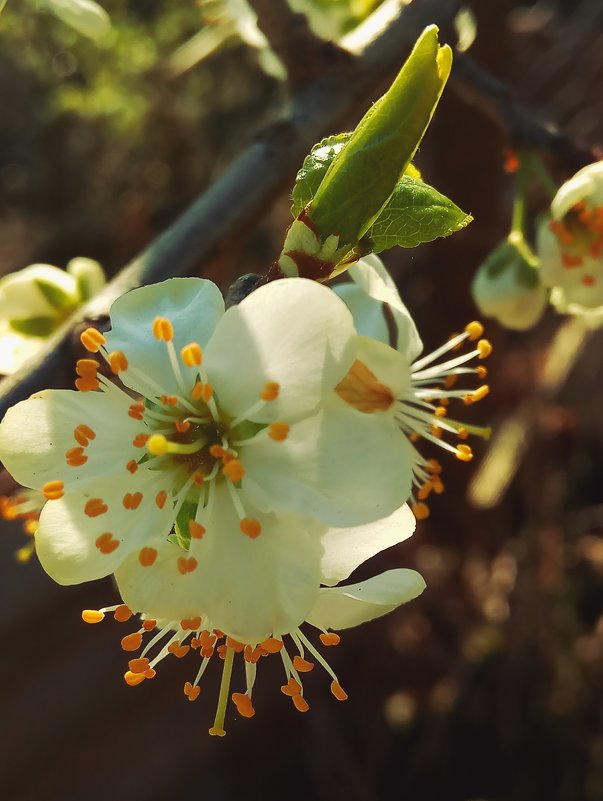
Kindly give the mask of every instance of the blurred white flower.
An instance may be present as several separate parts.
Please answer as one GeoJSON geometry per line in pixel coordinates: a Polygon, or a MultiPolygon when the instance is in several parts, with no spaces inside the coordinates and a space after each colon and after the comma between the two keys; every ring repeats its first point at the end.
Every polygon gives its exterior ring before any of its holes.
{"type": "Polygon", "coordinates": [[[63,22],[85,36],[94,39],[98,39],[106,35],[111,29],[110,17],[104,9],[93,0],[42,0],[42,5],[63,22]]]}

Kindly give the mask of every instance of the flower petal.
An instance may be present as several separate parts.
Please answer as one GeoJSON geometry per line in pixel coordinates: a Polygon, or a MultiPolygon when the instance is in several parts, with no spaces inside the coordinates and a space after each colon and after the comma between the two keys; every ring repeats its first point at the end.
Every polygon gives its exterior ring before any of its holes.
{"type": "Polygon", "coordinates": [[[36,551],[43,568],[58,583],[68,585],[96,579],[111,574],[131,552],[162,533],[167,537],[173,507],[167,502],[161,510],[156,503],[156,496],[162,489],[169,492],[169,475],[140,468],[137,473],[101,479],[84,492],[69,492],[61,499],[47,502],[41,514],[36,537],[36,551]],[[125,493],[141,493],[142,497],[135,508],[124,508],[125,493]],[[95,512],[104,505],[108,508],[99,514],[95,512]]]}
{"type": "Polygon", "coordinates": [[[117,571],[116,578],[125,603],[132,608],[161,619],[177,619],[204,614],[211,619],[212,625],[240,641],[256,643],[275,633],[285,633],[298,627],[312,606],[319,588],[320,538],[325,529],[314,522],[290,516],[278,517],[273,514],[263,514],[247,504],[246,512],[261,523],[261,533],[253,540],[240,531],[240,522],[226,488],[224,484],[217,486],[212,515],[202,521],[206,530],[201,539],[192,539],[189,553],[179,548],[156,545],[160,557],[151,567],[143,568],[134,556],[117,571]],[[185,566],[180,560],[192,558],[195,563],[190,571],[182,573],[185,566]]]}
{"type": "Polygon", "coordinates": [[[389,516],[365,525],[349,528],[330,528],[322,539],[324,553],[321,562],[321,584],[332,586],[345,579],[362,563],[384,550],[402,542],[412,535],[416,527],[416,520],[408,505],[404,504],[389,516]]]}
{"type": "MultiPolygon", "coordinates": [[[[139,372],[129,369],[120,373],[120,377],[126,385],[147,397],[156,397],[162,394],[179,396],[182,392],[171,364],[165,341],[157,341],[153,334],[153,323],[156,317],[164,317],[170,320],[174,329],[173,345],[179,358],[181,348],[193,341],[205,348],[224,310],[223,298],[215,284],[208,280],[196,278],[174,278],[166,281],[132,290],[119,298],[110,309],[112,330],[106,334],[108,351],[121,351],[126,354],[129,364],[139,372]]],[[[196,379],[195,371],[187,368],[180,364],[186,388],[190,391],[196,379]]]]}
{"type": "Polygon", "coordinates": [[[390,332],[384,312],[383,303],[387,304],[390,308],[397,330],[396,349],[405,354],[410,364],[421,353],[423,346],[412,317],[400,297],[396,285],[380,259],[372,253],[362,259],[347,271],[353,283],[336,284],[332,289],[342,298],[353,314],[355,326],[359,334],[390,344],[390,332]]]}
{"type": "Polygon", "coordinates": [[[142,424],[128,417],[128,410],[131,400],[125,394],[97,392],[79,392],[67,390],[47,390],[15,405],[8,410],[0,426],[0,456],[6,468],[20,484],[40,490],[47,481],[61,480],[67,488],[72,486],[82,490],[102,476],[115,474],[118,482],[120,476],[127,475],[126,465],[130,459],[140,457],[141,451],[133,446],[133,438],[142,431],[142,424]],[[95,434],[83,451],[88,460],[82,466],[70,466],[66,459],[69,451],[82,445],[75,437],[75,429],[83,424],[95,434]]]}
{"type": "Polygon", "coordinates": [[[0,320],[0,374],[9,375],[19,369],[25,362],[39,351],[45,345],[45,339],[41,337],[28,337],[13,331],[6,320],[0,320]]]}
{"type": "Polygon", "coordinates": [[[315,409],[325,392],[334,387],[350,366],[348,345],[355,332],[351,315],[339,298],[329,289],[306,279],[293,278],[280,280],[259,288],[235,307],[229,309],[217,327],[207,350],[205,365],[222,407],[236,418],[257,404],[266,382],[277,382],[281,388],[278,398],[247,418],[257,422],[285,419],[288,424],[315,409]]]}
{"type": "Polygon", "coordinates": [[[420,574],[411,569],[395,569],[383,573],[354,585],[321,589],[317,600],[306,621],[321,629],[342,629],[349,628],[385,615],[399,606],[415,598],[422,593],[426,585],[420,574]]]}
{"type": "Polygon", "coordinates": [[[317,414],[292,426],[287,439],[280,443],[267,438],[240,449],[240,459],[246,469],[242,487],[256,505],[265,510],[309,515],[329,525],[338,526],[361,525],[389,515],[409,497],[412,471],[408,443],[393,420],[378,414],[365,414],[352,408],[334,396],[317,414]]]}

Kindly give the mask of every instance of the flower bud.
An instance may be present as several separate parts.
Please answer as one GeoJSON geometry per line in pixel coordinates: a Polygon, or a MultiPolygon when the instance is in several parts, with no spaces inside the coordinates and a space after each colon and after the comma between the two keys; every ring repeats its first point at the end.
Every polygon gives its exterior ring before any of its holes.
{"type": "Polygon", "coordinates": [[[479,268],[472,282],[472,295],[477,306],[485,316],[493,317],[506,327],[515,330],[526,330],[532,327],[540,318],[547,304],[546,290],[540,282],[538,270],[528,262],[511,241],[505,240],[489,255],[479,268]]]}

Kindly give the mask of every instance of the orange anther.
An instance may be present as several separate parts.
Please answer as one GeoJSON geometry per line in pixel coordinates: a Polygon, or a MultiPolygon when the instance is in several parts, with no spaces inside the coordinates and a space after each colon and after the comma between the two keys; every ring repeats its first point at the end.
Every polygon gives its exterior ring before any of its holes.
{"type": "Polygon", "coordinates": [[[181,357],[185,365],[190,368],[201,365],[203,355],[201,347],[198,343],[192,342],[185,346],[181,350],[181,357]]]}
{"type": "Polygon", "coordinates": [[[423,501],[427,499],[431,493],[432,489],[433,489],[433,485],[431,481],[426,481],[420,488],[417,494],[418,501],[423,501]]]}
{"type": "Polygon", "coordinates": [[[132,419],[143,420],[143,416],[145,409],[144,403],[134,403],[129,406],[128,414],[132,419]]]}
{"type": "Polygon", "coordinates": [[[201,385],[200,398],[207,404],[213,396],[213,388],[210,383],[206,383],[201,385]]]}
{"type": "Polygon", "coordinates": [[[504,171],[510,174],[515,173],[518,171],[520,164],[517,154],[513,151],[509,149],[505,149],[504,154],[505,158],[504,165],[504,171]]]}
{"type": "Polygon", "coordinates": [[[75,386],[78,391],[85,392],[98,390],[100,387],[100,383],[97,379],[87,378],[79,378],[75,380],[75,386]]]}
{"type": "Polygon", "coordinates": [[[190,645],[181,645],[178,641],[171,643],[168,647],[168,652],[172,654],[178,658],[183,658],[190,650],[190,645]]]}
{"type": "Polygon", "coordinates": [[[119,547],[120,541],[114,538],[112,533],[108,532],[105,532],[98,537],[95,542],[95,545],[101,553],[107,555],[115,551],[119,547]]]}
{"type": "Polygon", "coordinates": [[[226,637],[226,647],[231,648],[237,653],[241,653],[244,651],[245,645],[231,637],[226,637]]]}
{"type": "Polygon", "coordinates": [[[163,509],[164,506],[167,499],[167,495],[166,491],[162,490],[157,493],[155,500],[156,505],[159,509],[163,509]]]}
{"type": "Polygon", "coordinates": [[[149,660],[145,657],[131,659],[128,663],[129,670],[133,673],[145,673],[149,668],[149,660]]]}
{"type": "Polygon", "coordinates": [[[290,430],[290,426],[286,423],[282,422],[274,422],[269,425],[268,430],[268,436],[273,440],[277,442],[281,442],[286,440],[290,430]]]}
{"type": "Polygon", "coordinates": [[[483,399],[488,395],[490,390],[488,385],[482,385],[474,391],[463,396],[463,401],[466,405],[470,405],[483,399]]]}
{"type": "Polygon", "coordinates": [[[477,346],[476,346],[479,353],[478,358],[483,359],[487,358],[492,352],[492,346],[490,342],[486,339],[482,339],[478,341],[477,346]]]}
{"type": "Polygon", "coordinates": [[[202,382],[196,382],[191,392],[191,396],[193,400],[197,400],[201,399],[203,386],[202,382]]]}
{"type": "Polygon", "coordinates": [[[411,506],[411,509],[414,515],[417,520],[423,520],[430,516],[430,512],[429,508],[424,502],[420,502],[411,506]]]}
{"type": "Polygon", "coordinates": [[[125,509],[134,510],[138,508],[140,504],[143,499],[143,494],[140,492],[136,492],[134,493],[126,493],[123,498],[122,502],[125,509]]]}
{"type": "Polygon", "coordinates": [[[188,700],[192,702],[196,700],[199,696],[200,692],[200,688],[198,685],[194,685],[187,681],[184,685],[184,693],[188,700]]]}
{"type": "Polygon", "coordinates": [[[596,280],[594,276],[590,275],[584,275],[581,280],[583,285],[589,287],[593,286],[596,284],[596,280]]]}
{"type": "Polygon", "coordinates": [[[143,673],[135,673],[131,671],[127,671],[124,675],[124,679],[126,683],[130,686],[136,686],[142,683],[146,679],[146,675],[143,673]]]}
{"type": "Polygon", "coordinates": [[[126,468],[131,474],[135,474],[136,473],[138,469],[138,465],[136,461],[137,460],[132,459],[126,464],[126,468]]]}
{"type": "Polygon", "coordinates": [[[254,518],[243,518],[240,522],[240,529],[242,533],[243,533],[252,539],[256,538],[260,535],[262,530],[260,522],[254,518]]]}
{"type": "Polygon", "coordinates": [[[330,688],[333,695],[336,699],[340,701],[344,701],[348,699],[348,694],[346,693],[338,682],[334,680],[331,683],[330,688]]]}
{"type": "Polygon", "coordinates": [[[84,451],[84,448],[80,447],[76,447],[68,449],[65,455],[66,461],[69,466],[77,467],[81,466],[87,462],[88,458],[84,451]]]}
{"type": "Polygon", "coordinates": [[[190,422],[186,421],[182,421],[176,420],[175,423],[176,430],[181,433],[185,433],[190,427],[190,422]]]}
{"type": "Polygon", "coordinates": [[[104,619],[105,615],[102,611],[98,610],[83,610],[81,614],[83,621],[89,624],[95,624],[100,623],[104,619]]]}
{"type": "Polygon", "coordinates": [[[108,358],[109,364],[113,373],[117,375],[119,372],[124,371],[128,369],[128,361],[126,355],[121,351],[116,351],[109,354],[108,358]]]}
{"type": "Polygon", "coordinates": [[[83,378],[87,378],[96,379],[98,370],[101,364],[95,359],[83,358],[85,359],[79,359],[76,363],[76,371],[77,375],[83,378]]]}
{"type": "Polygon", "coordinates": [[[215,445],[211,445],[209,451],[211,456],[216,459],[221,458],[225,455],[225,451],[222,446],[217,444],[213,444],[215,445]]]}
{"type": "Polygon", "coordinates": [[[85,505],[84,510],[85,514],[90,517],[96,517],[102,515],[108,511],[108,507],[101,498],[94,498],[87,501],[85,505]]]}
{"type": "Polygon", "coordinates": [[[189,520],[189,532],[192,539],[201,539],[206,531],[205,527],[193,520],[189,520]]]}
{"type": "Polygon", "coordinates": [[[83,424],[77,426],[74,430],[74,437],[76,441],[80,446],[85,447],[88,445],[90,440],[94,440],[96,436],[95,432],[88,426],[83,424]]]}
{"type": "Polygon", "coordinates": [[[410,443],[414,443],[418,442],[421,438],[421,436],[416,432],[412,432],[409,437],[410,443]]]}
{"type": "Polygon", "coordinates": [[[473,454],[471,448],[467,445],[462,444],[457,446],[456,456],[460,461],[467,462],[471,461],[473,458],[473,454]]]}
{"type": "Polygon", "coordinates": [[[457,435],[460,440],[464,440],[468,439],[469,435],[469,431],[464,427],[460,427],[457,431],[457,435]]]}
{"type": "Polygon", "coordinates": [[[309,705],[305,699],[299,694],[291,695],[294,706],[300,712],[307,712],[309,709],[309,705]]]}
{"type": "Polygon", "coordinates": [[[106,339],[102,333],[93,327],[90,327],[81,333],[80,339],[83,346],[90,352],[98,352],[102,346],[106,344],[106,339]]]}
{"type": "Polygon", "coordinates": [[[136,435],[132,443],[135,447],[140,448],[145,447],[150,435],[141,433],[141,434],[136,435]]]}
{"type": "Polygon", "coordinates": [[[206,476],[202,473],[196,472],[193,477],[193,480],[196,486],[201,486],[206,476]]]}
{"type": "Polygon", "coordinates": [[[145,547],[140,550],[138,555],[139,563],[144,567],[148,567],[152,566],[155,562],[157,557],[157,549],[150,547],[145,547]]]}
{"type": "Polygon", "coordinates": [[[436,417],[441,418],[445,417],[447,413],[446,407],[444,406],[439,406],[435,409],[434,413],[436,417]]]}
{"type": "Polygon", "coordinates": [[[278,396],[280,392],[280,385],[276,382],[267,382],[264,387],[260,394],[261,399],[267,402],[275,400],[278,396]]]}
{"type": "Polygon", "coordinates": [[[469,339],[473,341],[478,339],[482,336],[484,329],[482,324],[478,321],[473,321],[466,325],[464,331],[469,335],[469,339]]]}
{"type": "Polygon", "coordinates": [[[157,624],[156,620],[152,618],[149,618],[142,621],[142,625],[143,629],[147,632],[151,631],[155,628],[157,624]]]}
{"type": "Polygon", "coordinates": [[[326,646],[335,646],[339,644],[341,640],[340,636],[334,632],[329,632],[325,633],[321,633],[319,636],[322,643],[326,646]]]}
{"type": "Polygon", "coordinates": [[[293,659],[293,665],[298,672],[307,672],[311,671],[314,667],[314,663],[304,659],[300,655],[296,655],[293,659]]]}
{"type": "Polygon", "coordinates": [[[231,459],[224,465],[222,469],[224,476],[234,483],[240,482],[245,473],[243,465],[236,459],[231,459]]]}
{"type": "Polygon", "coordinates": [[[300,684],[294,678],[289,678],[288,683],[280,688],[282,693],[287,696],[292,697],[296,695],[300,695],[302,689],[300,684]]]}
{"type": "Polygon", "coordinates": [[[55,480],[44,483],[42,490],[43,494],[46,500],[57,500],[62,498],[64,494],[64,485],[62,481],[58,480],[55,480]]]}
{"type": "Polygon", "coordinates": [[[192,557],[188,558],[184,557],[179,557],[177,561],[177,567],[179,572],[183,575],[192,572],[196,569],[198,563],[196,559],[192,557]]]}
{"type": "Polygon", "coordinates": [[[128,652],[137,650],[141,646],[142,642],[142,634],[139,632],[134,632],[125,636],[121,641],[121,646],[123,650],[128,652]]]}
{"type": "Polygon", "coordinates": [[[244,660],[251,664],[256,664],[264,652],[260,645],[253,648],[248,643],[244,648],[244,660]]]}
{"type": "Polygon", "coordinates": [[[115,609],[114,614],[114,619],[118,622],[127,622],[131,618],[133,613],[127,605],[121,604],[115,609]]]}
{"type": "Polygon", "coordinates": [[[157,340],[171,341],[173,339],[174,331],[171,322],[166,317],[156,317],[153,323],[153,328],[152,326],[153,333],[157,340]]]}
{"type": "Polygon", "coordinates": [[[478,377],[483,379],[487,376],[488,372],[487,368],[484,366],[479,365],[476,369],[476,373],[478,377]]]}
{"type": "Polygon", "coordinates": [[[246,694],[240,693],[233,693],[231,697],[233,702],[235,705],[239,714],[244,717],[249,718],[254,717],[255,711],[251,699],[246,694]]]}
{"type": "Polygon", "coordinates": [[[282,649],[283,645],[282,640],[272,637],[271,637],[260,643],[260,646],[266,651],[271,654],[278,653],[282,649]]]}
{"type": "Polygon", "coordinates": [[[450,389],[456,384],[458,380],[458,376],[453,374],[454,375],[449,375],[445,377],[444,381],[444,385],[445,389],[449,390],[450,389]]]}
{"type": "Polygon", "coordinates": [[[180,621],[182,629],[194,631],[198,630],[201,625],[201,617],[194,617],[196,618],[184,619],[180,621]]]}
{"type": "Polygon", "coordinates": [[[575,268],[583,266],[583,257],[579,255],[575,256],[565,253],[562,256],[563,267],[568,268],[575,268]]]}

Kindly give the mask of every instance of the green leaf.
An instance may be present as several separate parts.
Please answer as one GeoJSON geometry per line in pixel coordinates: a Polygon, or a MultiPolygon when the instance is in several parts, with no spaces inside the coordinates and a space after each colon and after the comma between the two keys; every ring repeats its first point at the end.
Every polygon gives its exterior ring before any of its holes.
{"type": "Polygon", "coordinates": [[[325,138],[313,147],[310,153],[304,160],[302,167],[297,174],[296,181],[292,194],[292,205],[291,209],[292,215],[296,218],[314,197],[334,157],[341,151],[352,135],[351,133],[343,133],[325,138]]]}
{"type": "Polygon", "coordinates": [[[190,536],[189,521],[195,519],[198,504],[192,501],[186,500],[182,505],[175,522],[175,527],[176,541],[183,549],[188,550],[190,543],[190,536]]]}
{"type": "Polygon", "coordinates": [[[397,183],[394,193],[377,219],[365,234],[371,243],[371,251],[377,253],[396,246],[411,248],[423,243],[430,242],[439,237],[445,237],[467,226],[473,218],[464,212],[449,199],[427,184],[409,176],[403,176],[397,183]]]}
{"type": "Polygon", "coordinates": [[[42,316],[37,317],[23,318],[9,320],[9,326],[15,331],[26,336],[37,337],[47,337],[54,331],[57,326],[57,318],[42,316]]]}
{"type": "Polygon", "coordinates": [[[67,292],[56,283],[42,278],[35,278],[34,284],[44,297],[49,304],[54,308],[58,310],[66,310],[72,308],[76,305],[73,296],[67,292]]]}
{"type": "Polygon", "coordinates": [[[398,180],[411,160],[426,130],[450,73],[452,54],[449,46],[439,47],[437,26],[429,26],[421,35],[408,59],[386,94],[376,102],[360,122],[347,143],[333,159],[317,190],[309,210],[309,216],[320,232],[323,242],[330,234],[338,234],[340,247],[354,246],[373,223],[391,196],[398,180]]]}

